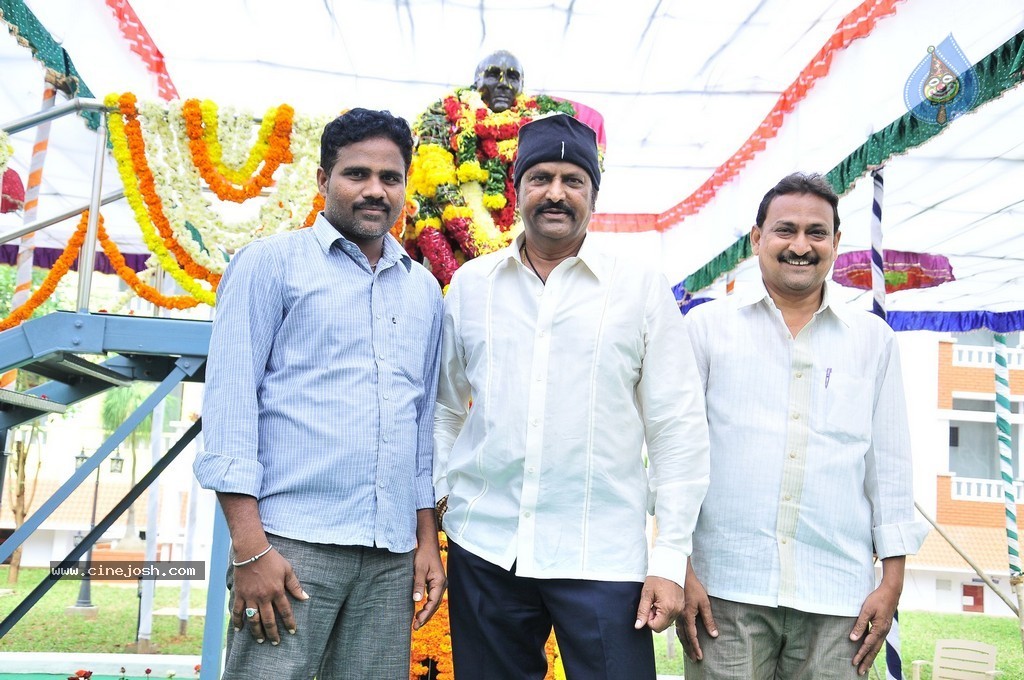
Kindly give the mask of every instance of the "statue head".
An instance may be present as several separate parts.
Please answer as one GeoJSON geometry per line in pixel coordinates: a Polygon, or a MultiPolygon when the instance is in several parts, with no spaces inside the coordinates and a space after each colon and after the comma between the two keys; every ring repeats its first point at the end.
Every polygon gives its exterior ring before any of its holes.
{"type": "Polygon", "coordinates": [[[499,50],[487,56],[477,65],[474,82],[474,86],[481,94],[482,99],[493,112],[500,112],[511,108],[515,103],[516,97],[522,92],[523,82],[523,71],[519,60],[509,52],[504,50],[499,50]]]}

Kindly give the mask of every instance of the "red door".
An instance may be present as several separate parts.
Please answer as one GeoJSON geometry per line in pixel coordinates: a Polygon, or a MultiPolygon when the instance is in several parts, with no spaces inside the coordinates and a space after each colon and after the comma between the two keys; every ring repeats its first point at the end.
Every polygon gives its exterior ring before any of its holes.
{"type": "Polygon", "coordinates": [[[976,612],[980,613],[984,612],[984,586],[980,585],[966,584],[962,584],[962,610],[965,612],[976,612]]]}

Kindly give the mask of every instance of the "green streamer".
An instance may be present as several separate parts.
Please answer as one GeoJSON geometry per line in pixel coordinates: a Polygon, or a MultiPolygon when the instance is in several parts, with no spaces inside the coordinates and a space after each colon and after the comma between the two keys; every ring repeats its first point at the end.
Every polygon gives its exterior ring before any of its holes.
{"type": "MultiPolygon", "coordinates": [[[[940,133],[949,126],[923,122],[908,112],[868,138],[868,140],[824,176],[838,195],[844,195],[862,175],[867,173],[870,167],[881,165],[894,156],[919,146],[940,133]]],[[[1024,74],[1021,69],[1024,64],[1024,31],[1021,31],[973,66],[978,82],[979,91],[974,104],[969,111],[974,110],[1021,84],[1024,74]]],[[[749,238],[744,236],[687,278],[684,283],[686,290],[692,293],[711,285],[719,276],[735,268],[741,260],[751,255],[748,244],[746,255],[737,259],[735,255],[749,238]]]]}
{"type": "MultiPolygon", "coordinates": [[[[8,30],[19,44],[30,49],[35,59],[44,65],[58,84],[57,87],[73,97],[93,98],[94,96],[82,79],[66,50],[57,43],[30,9],[25,5],[24,0],[0,0],[0,18],[8,24],[8,30]]],[[[86,120],[89,128],[95,130],[99,128],[100,116],[96,111],[83,111],[79,114],[86,120]]]]}

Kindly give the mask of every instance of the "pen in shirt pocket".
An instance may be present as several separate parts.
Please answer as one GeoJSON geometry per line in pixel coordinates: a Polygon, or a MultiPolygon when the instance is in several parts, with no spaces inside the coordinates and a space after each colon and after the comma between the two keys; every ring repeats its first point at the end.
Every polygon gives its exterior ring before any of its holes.
{"type": "Polygon", "coordinates": [[[830,378],[832,372],[832,368],[831,367],[827,368],[826,367],[825,375],[824,388],[827,389],[829,384],[830,378]]]}

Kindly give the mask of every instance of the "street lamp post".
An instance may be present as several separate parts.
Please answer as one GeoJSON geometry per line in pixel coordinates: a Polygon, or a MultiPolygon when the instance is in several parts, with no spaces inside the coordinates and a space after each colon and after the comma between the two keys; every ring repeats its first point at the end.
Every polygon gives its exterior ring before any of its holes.
{"type": "MultiPolygon", "coordinates": [[[[85,571],[81,580],[78,598],[72,610],[88,612],[95,612],[96,608],[91,601],[91,583],[90,570],[92,562],[92,544],[86,554],[85,571]]],[[[97,466],[93,494],[90,527],[90,532],[95,529],[101,466],[97,466]]],[[[124,460],[117,449],[110,461],[111,473],[118,473],[122,472],[124,460]]],[[[79,454],[75,456],[76,469],[80,468],[89,458],[83,447],[79,454]]]]}

